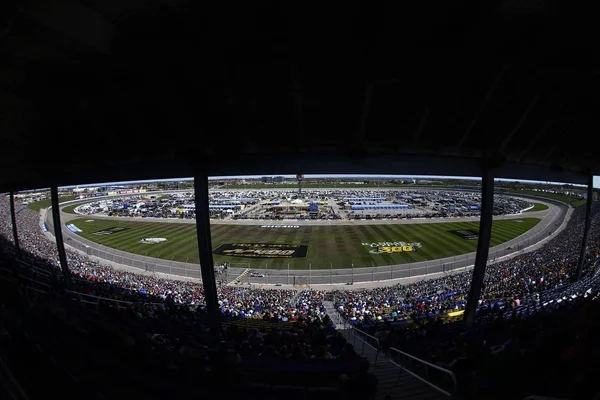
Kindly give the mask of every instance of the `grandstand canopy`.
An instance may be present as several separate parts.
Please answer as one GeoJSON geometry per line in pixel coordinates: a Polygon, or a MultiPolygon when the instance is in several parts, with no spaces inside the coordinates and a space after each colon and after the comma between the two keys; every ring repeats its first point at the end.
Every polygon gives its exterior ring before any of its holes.
{"type": "Polygon", "coordinates": [[[320,4],[318,9],[292,2],[197,2],[182,0],[58,0],[0,1],[0,132],[2,143],[0,191],[97,182],[193,176],[196,167],[203,167],[209,175],[325,173],[376,173],[480,176],[486,164],[500,177],[585,183],[585,174],[600,174],[599,150],[586,141],[599,129],[599,48],[595,42],[600,26],[585,3],[532,0],[391,2],[353,1],[338,5],[320,4]]]}

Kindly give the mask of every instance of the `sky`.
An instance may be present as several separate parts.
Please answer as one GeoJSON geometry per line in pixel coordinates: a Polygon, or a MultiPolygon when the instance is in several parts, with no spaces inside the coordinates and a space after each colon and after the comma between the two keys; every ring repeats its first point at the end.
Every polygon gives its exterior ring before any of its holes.
{"type": "MultiPolygon", "coordinates": [[[[370,178],[381,178],[398,179],[403,178],[428,179],[461,179],[480,180],[480,177],[466,177],[444,176],[412,175],[350,175],[314,174],[310,175],[306,174],[304,179],[315,178],[355,178],[359,179],[370,178]]],[[[164,182],[173,181],[181,181],[192,180],[193,178],[188,177],[184,178],[177,178],[137,181],[110,182],[81,185],[81,187],[110,185],[120,185],[136,183],[164,182]]],[[[244,178],[248,179],[259,178],[265,175],[247,175],[245,176],[227,176],[209,177],[209,179],[240,179],[244,178]]],[[[596,176],[594,179],[594,188],[600,188],[600,176],[596,176]]],[[[555,182],[517,180],[522,182],[539,183],[548,183],[561,184],[556,182],[555,182]]],[[[266,175],[267,176],[282,176],[286,178],[295,178],[295,174],[289,175],[266,175]]],[[[515,179],[496,179],[499,181],[515,181],[515,179]]],[[[61,187],[62,189],[71,188],[75,187],[74,185],[61,187]]]]}

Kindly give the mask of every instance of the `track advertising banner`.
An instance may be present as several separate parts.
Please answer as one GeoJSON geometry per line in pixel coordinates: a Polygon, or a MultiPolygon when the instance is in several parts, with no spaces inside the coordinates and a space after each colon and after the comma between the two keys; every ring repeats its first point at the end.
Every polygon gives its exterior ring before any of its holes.
{"type": "Polygon", "coordinates": [[[308,248],[307,245],[274,244],[262,243],[234,243],[232,244],[224,244],[213,250],[213,253],[218,255],[238,257],[261,258],[297,258],[306,257],[308,248]]]}
{"type": "Polygon", "coordinates": [[[363,246],[367,246],[372,249],[368,253],[375,254],[386,254],[408,252],[415,252],[418,248],[422,247],[421,243],[417,242],[412,243],[402,242],[377,242],[373,243],[362,243],[363,246]]]}

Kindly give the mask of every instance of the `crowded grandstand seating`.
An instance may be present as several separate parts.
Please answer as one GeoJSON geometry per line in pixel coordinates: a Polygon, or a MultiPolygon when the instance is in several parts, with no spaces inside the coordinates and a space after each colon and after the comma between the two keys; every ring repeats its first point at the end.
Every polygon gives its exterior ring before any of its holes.
{"type": "MultiPolygon", "coordinates": [[[[142,275],[116,269],[108,265],[103,264],[77,252],[67,249],[67,260],[71,274],[74,278],[71,290],[98,297],[124,301],[158,303],[181,304],[204,307],[203,287],[201,283],[161,278],[151,275],[142,275]]],[[[323,315],[322,303],[313,303],[309,305],[299,296],[296,304],[288,304],[297,291],[272,289],[273,290],[221,287],[219,291],[219,301],[222,313],[226,316],[245,318],[261,318],[265,315],[272,316],[283,321],[294,320],[300,316],[306,316],[316,309],[318,315],[323,315]]],[[[17,204],[17,224],[21,248],[24,250],[22,257],[22,265],[33,266],[46,275],[49,271],[59,271],[59,264],[56,246],[41,229],[39,214],[22,205],[17,204]]],[[[8,199],[4,196],[0,196],[0,220],[10,221],[8,199]]],[[[0,235],[5,241],[12,237],[11,224],[3,224],[0,228],[0,235]]]]}
{"type": "MultiPolygon", "coordinates": [[[[23,207],[19,207],[18,226],[22,253],[19,259],[9,239],[12,235],[10,224],[2,225],[1,246],[4,256],[2,264],[3,284],[19,286],[20,292],[13,295],[27,298],[30,325],[27,329],[27,343],[47,354],[52,364],[61,360],[70,381],[81,382],[79,395],[83,395],[86,385],[82,383],[103,369],[108,370],[110,360],[123,360],[123,370],[118,371],[123,380],[129,382],[128,389],[149,398],[165,398],[170,384],[182,382],[177,389],[182,394],[200,379],[207,379],[205,396],[211,393],[235,396],[256,387],[247,386],[245,390],[239,389],[241,382],[250,386],[251,370],[241,365],[242,360],[265,363],[270,347],[263,351],[263,343],[252,340],[275,327],[277,332],[288,332],[282,337],[276,336],[279,356],[286,357],[281,347],[289,347],[291,356],[299,345],[308,365],[320,363],[322,376],[335,377],[323,391],[313,385],[309,378],[294,381],[293,391],[303,393],[309,390],[317,397],[320,393],[330,397],[340,390],[337,378],[343,372],[352,377],[357,368],[339,368],[340,361],[331,360],[331,374],[321,360],[322,346],[331,346],[327,343],[320,344],[319,324],[326,324],[328,333],[336,333],[321,302],[313,296],[289,290],[244,289],[225,287],[219,289],[219,301],[223,317],[222,343],[218,345],[209,340],[209,331],[203,323],[206,318],[202,286],[196,283],[165,279],[121,271],[99,263],[73,251],[67,251],[69,268],[74,278],[70,286],[66,287],[58,262],[54,244],[44,236],[39,224],[39,215],[23,207]],[[139,391],[130,389],[144,380],[151,380],[154,385],[139,391]],[[151,360],[140,354],[150,350],[158,354],[159,359],[151,360]],[[235,335],[238,325],[245,330],[243,335],[235,335]],[[78,346],[68,347],[70,343],[79,341],[78,346]],[[230,360],[229,353],[238,354],[230,360]],[[61,337],[59,344],[52,342],[61,337]]],[[[120,385],[99,388],[98,396],[109,398],[130,397],[133,393],[115,391],[120,385]]],[[[5,198],[0,206],[3,220],[8,221],[8,205],[5,198]]],[[[301,378],[305,365],[287,372],[301,378]]],[[[282,388],[273,386],[268,389],[272,396],[278,397],[282,388]]],[[[14,332],[7,337],[22,336],[9,328],[2,332],[14,332]]],[[[340,345],[336,341],[333,352],[337,355],[340,345]]],[[[264,334],[263,339],[268,341],[274,334],[264,334]]],[[[5,314],[15,312],[4,306],[5,314]]]]}
{"type": "MultiPolygon", "coordinates": [[[[38,214],[20,206],[17,218],[22,251],[20,259],[13,250],[10,224],[0,226],[0,281],[2,285],[0,318],[1,355],[8,358],[19,381],[32,391],[32,398],[47,397],[48,392],[71,396],[89,396],[90,389],[96,398],[157,398],[190,396],[201,384],[204,397],[273,398],[347,398],[351,383],[341,383],[340,377],[371,382],[367,362],[356,354],[332,324],[322,300],[333,299],[338,311],[351,322],[379,339],[381,350],[392,356],[394,347],[454,371],[459,380],[460,395],[465,398],[514,398],[515,393],[558,394],[573,398],[585,398],[593,392],[599,352],[597,347],[600,277],[597,266],[600,255],[598,206],[595,202],[583,280],[573,282],[583,227],[584,207],[576,208],[568,226],[540,249],[488,266],[475,326],[468,329],[447,314],[465,309],[471,273],[466,272],[408,284],[364,290],[329,292],[255,289],[235,287],[219,287],[218,298],[223,320],[223,330],[216,334],[208,328],[202,285],[121,271],[68,250],[68,266],[74,278],[69,288],[63,280],[54,244],[42,233],[38,214]],[[31,371],[48,379],[48,385],[37,385],[31,371]],[[511,385],[498,377],[510,377],[511,385]]],[[[7,199],[0,198],[0,220],[9,221],[7,199]]]]}
{"type": "MultiPolygon", "coordinates": [[[[577,265],[583,232],[583,222],[585,218],[585,207],[577,207],[566,227],[540,249],[514,257],[509,260],[488,265],[486,272],[478,310],[483,313],[489,312],[489,308],[526,304],[534,299],[536,295],[567,286],[572,282],[577,265]]],[[[444,316],[449,313],[464,310],[469,289],[472,273],[468,271],[413,283],[359,290],[332,291],[329,295],[334,299],[338,311],[359,326],[367,327],[388,320],[398,325],[406,324],[411,321],[444,316]]],[[[594,203],[588,246],[586,267],[583,272],[584,276],[590,273],[590,261],[600,256],[600,216],[598,212],[598,203],[594,203]]]]}
{"type": "Polygon", "coordinates": [[[71,396],[88,396],[91,390],[96,398],[130,398],[134,395],[152,399],[191,396],[201,384],[203,397],[252,398],[280,398],[284,393],[287,398],[303,398],[308,390],[317,398],[336,398],[340,391],[339,377],[359,375],[361,371],[358,357],[327,318],[321,319],[302,318],[296,323],[280,323],[259,319],[246,319],[237,324],[225,318],[219,344],[213,341],[204,311],[187,306],[150,303],[120,303],[111,301],[89,302],[73,296],[60,286],[50,286],[44,291],[32,288],[12,258],[2,257],[2,301],[0,326],[3,356],[16,363],[15,376],[28,387],[36,385],[29,374],[31,362],[40,368],[39,376],[44,376],[43,368],[51,368],[54,385],[29,395],[37,398],[49,393],[67,393],[71,396]],[[63,392],[62,385],[67,385],[68,391],[63,392]],[[264,377],[277,377],[267,382],[264,377]]]}
{"type": "Polygon", "coordinates": [[[573,279],[577,264],[584,214],[584,207],[577,208],[565,230],[540,249],[488,267],[475,326],[468,330],[463,323],[445,323],[452,319],[443,318],[445,312],[463,309],[468,288],[456,284],[467,279],[467,273],[421,282],[411,285],[332,293],[339,311],[353,323],[379,339],[383,351],[388,352],[391,346],[455,372],[463,396],[477,398],[496,396],[510,399],[515,387],[502,384],[498,377],[510,371],[510,376],[518,376],[519,393],[546,393],[565,398],[590,398],[598,389],[594,383],[593,374],[598,372],[591,354],[598,355],[598,346],[591,339],[589,329],[599,329],[596,319],[600,314],[600,303],[597,299],[600,288],[599,260],[600,240],[598,203],[594,203],[588,244],[587,257],[582,279],[575,283],[573,279]],[[575,371],[556,367],[572,357],[577,358],[575,371]],[[579,352],[576,357],[569,355],[571,346],[576,346],[579,352]],[[565,335],[565,330],[574,326],[578,328],[565,335]],[[449,288],[452,292],[444,293],[449,288]]]}

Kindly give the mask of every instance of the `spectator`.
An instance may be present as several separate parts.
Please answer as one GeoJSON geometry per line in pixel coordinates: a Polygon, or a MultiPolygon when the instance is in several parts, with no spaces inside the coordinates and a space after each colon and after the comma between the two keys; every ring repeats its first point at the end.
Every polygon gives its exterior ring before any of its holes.
{"type": "Polygon", "coordinates": [[[346,344],[343,349],[339,356],[337,358],[341,360],[355,360],[361,357],[355,352],[354,348],[351,343],[346,343],[346,344]]]}
{"type": "Polygon", "coordinates": [[[369,372],[369,364],[366,360],[360,363],[359,371],[357,374],[343,378],[342,389],[347,399],[360,399],[362,400],[375,398],[378,382],[377,376],[369,372]]]}

